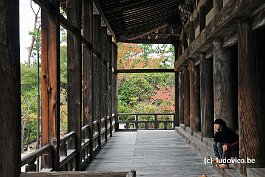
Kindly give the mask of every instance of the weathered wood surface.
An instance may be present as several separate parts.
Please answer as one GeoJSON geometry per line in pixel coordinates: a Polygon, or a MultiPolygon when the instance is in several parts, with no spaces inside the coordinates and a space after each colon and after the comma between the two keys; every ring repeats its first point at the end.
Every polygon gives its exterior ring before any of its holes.
{"type": "Polygon", "coordinates": [[[247,177],[261,177],[265,176],[265,168],[247,168],[247,177]]]}
{"type": "Polygon", "coordinates": [[[174,69],[120,69],[116,71],[118,72],[116,73],[157,73],[170,72],[174,72],[174,69]]]}
{"type": "Polygon", "coordinates": [[[197,156],[195,150],[192,149],[180,135],[170,130],[165,131],[161,130],[141,130],[143,131],[131,132],[116,132],[107,144],[103,147],[101,151],[87,169],[89,171],[127,171],[131,169],[135,169],[138,176],[160,177],[164,176],[171,177],[182,177],[186,176],[193,177],[197,177],[202,174],[206,174],[210,176],[215,175],[215,171],[209,166],[204,164],[202,157],[197,156]]]}
{"type": "MultiPolygon", "coordinates": [[[[75,144],[69,144],[71,149],[76,149],[76,165],[75,169],[80,170],[81,166],[81,158],[80,154],[81,148],[81,123],[82,91],[82,54],[81,41],[80,36],[77,36],[71,33],[67,33],[67,70],[68,88],[67,92],[68,104],[68,132],[73,131],[76,135],[75,140],[75,144]]],[[[81,29],[81,0],[71,1],[72,0],[67,0],[67,20],[74,25],[77,29],[81,29]]]]}
{"type": "MultiPolygon", "coordinates": [[[[238,99],[239,121],[239,133],[240,137],[239,142],[242,146],[240,146],[240,158],[247,158],[247,157],[255,159],[255,164],[247,164],[248,167],[265,167],[265,151],[264,153],[265,145],[264,133],[265,121],[264,117],[265,97],[264,91],[265,87],[265,80],[264,82],[265,74],[264,70],[265,64],[265,59],[264,61],[265,53],[264,48],[260,47],[264,45],[265,34],[263,29],[252,31],[251,29],[251,25],[247,22],[240,22],[238,28],[238,53],[239,57],[238,64],[238,99]]],[[[241,172],[246,175],[246,166],[242,164],[241,172]]]]}
{"type": "Polygon", "coordinates": [[[135,175],[131,172],[87,172],[73,171],[71,172],[48,172],[50,173],[45,172],[37,173],[38,172],[25,173],[21,173],[20,177],[135,177],[135,175]]]}
{"type": "Polygon", "coordinates": [[[20,68],[19,47],[19,0],[12,1],[1,1],[0,6],[0,65],[0,118],[1,122],[0,127],[0,177],[18,177],[20,170],[20,153],[21,147],[20,143],[21,131],[21,108],[20,110],[21,104],[20,68]]]}
{"type": "Polygon", "coordinates": [[[183,71],[179,71],[179,118],[180,124],[184,124],[184,107],[183,92],[184,88],[183,79],[183,71]]]}
{"type": "Polygon", "coordinates": [[[190,61],[189,64],[189,70],[190,88],[190,124],[191,130],[192,132],[196,132],[200,131],[201,126],[200,107],[200,81],[199,79],[200,75],[198,70],[195,65],[195,63],[194,61],[190,61]]]}
{"type": "Polygon", "coordinates": [[[180,125],[179,110],[179,73],[181,72],[177,71],[175,73],[175,112],[174,123],[174,127],[178,126],[180,125]]]}
{"type": "Polygon", "coordinates": [[[213,79],[214,101],[214,117],[217,118],[221,118],[225,120],[227,125],[231,128],[233,129],[234,127],[233,119],[234,119],[233,111],[232,86],[232,69],[233,69],[231,65],[232,61],[231,55],[229,55],[229,49],[227,49],[223,48],[223,42],[219,39],[214,39],[213,44],[213,79]]]}
{"type": "Polygon", "coordinates": [[[214,113],[214,109],[213,104],[214,106],[213,89],[213,63],[212,58],[208,59],[205,58],[205,55],[201,54],[200,57],[200,101],[202,125],[201,130],[204,137],[212,137],[213,135],[213,131],[214,113]]]}
{"type": "Polygon", "coordinates": [[[189,127],[190,125],[190,87],[189,70],[186,68],[184,68],[183,75],[184,79],[183,79],[184,81],[183,86],[184,108],[184,123],[186,127],[189,127]]]}
{"type": "MultiPolygon", "coordinates": [[[[41,37],[42,41],[41,52],[41,65],[42,71],[41,92],[42,96],[41,103],[42,107],[41,108],[42,117],[41,128],[42,135],[41,140],[41,144],[44,145],[51,143],[53,145],[54,151],[52,159],[53,161],[53,168],[57,170],[59,167],[59,156],[60,136],[59,132],[60,128],[59,124],[60,120],[60,98],[59,67],[60,64],[59,55],[60,50],[59,45],[60,44],[59,40],[59,19],[57,15],[51,16],[46,11],[42,11],[41,26],[41,30],[42,34],[41,37]]],[[[46,167],[51,164],[44,164],[46,167]]]]}
{"type": "Polygon", "coordinates": [[[237,32],[237,25],[238,19],[243,16],[250,16],[256,12],[253,10],[261,5],[265,3],[260,0],[231,0],[224,6],[226,7],[222,8],[219,15],[215,16],[208,26],[204,29],[183,53],[176,62],[175,65],[175,69],[179,71],[180,67],[186,64],[189,57],[193,58],[197,56],[199,52],[200,53],[204,52],[207,50],[212,46],[212,42],[213,38],[218,38],[216,37],[222,38],[228,36],[234,36],[237,32]]]}

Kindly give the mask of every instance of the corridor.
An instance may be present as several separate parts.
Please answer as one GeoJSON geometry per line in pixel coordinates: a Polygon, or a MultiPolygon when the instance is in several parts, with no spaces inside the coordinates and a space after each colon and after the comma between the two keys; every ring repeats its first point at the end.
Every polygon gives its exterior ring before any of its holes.
{"type": "Polygon", "coordinates": [[[87,169],[89,171],[128,171],[135,168],[137,176],[156,177],[193,177],[198,177],[199,175],[206,174],[209,176],[218,176],[216,171],[210,166],[204,164],[202,157],[197,156],[195,150],[192,149],[181,136],[172,130],[139,130],[136,132],[116,132],[107,144],[102,148],[100,152],[92,162],[87,169]]]}

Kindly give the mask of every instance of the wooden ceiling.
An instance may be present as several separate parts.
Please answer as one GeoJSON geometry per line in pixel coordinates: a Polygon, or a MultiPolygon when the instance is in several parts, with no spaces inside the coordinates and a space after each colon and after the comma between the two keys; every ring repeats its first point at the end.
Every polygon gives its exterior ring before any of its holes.
{"type": "MultiPolygon", "coordinates": [[[[172,43],[179,39],[179,34],[181,30],[183,22],[182,14],[184,13],[180,12],[181,7],[185,6],[189,0],[93,0],[94,4],[94,12],[96,11],[101,14],[102,18],[104,22],[107,26],[109,31],[117,42],[145,43],[155,43],[159,44],[172,43]]],[[[67,0],[61,0],[61,5],[64,10],[66,5],[65,1],[67,0]]]]}
{"type": "Polygon", "coordinates": [[[113,32],[118,42],[125,42],[148,43],[170,43],[178,37],[181,26],[179,7],[181,4],[185,3],[185,0],[97,0],[96,3],[98,3],[97,7],[101,9],[113,32]]]}

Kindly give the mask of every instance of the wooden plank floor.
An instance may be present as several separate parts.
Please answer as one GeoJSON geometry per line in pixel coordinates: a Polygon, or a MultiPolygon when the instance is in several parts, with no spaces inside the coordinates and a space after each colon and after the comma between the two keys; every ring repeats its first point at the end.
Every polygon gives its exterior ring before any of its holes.
{"type": "Polygon", "coordinates": [[[209,176],[218,176],[213,168],[209,165],[204,164],[202,157],[197,156],[195,151],[190,147],[180,135],[170,130],[141,130],[136,132],[116,132],[110,140],[102,149],[96,158],[89,166],[86,170],[91,171],[128,171],[132,169],[136,169],[137,176],[156,177],[197,177],[202,174],[206,174],[209,176]]]}

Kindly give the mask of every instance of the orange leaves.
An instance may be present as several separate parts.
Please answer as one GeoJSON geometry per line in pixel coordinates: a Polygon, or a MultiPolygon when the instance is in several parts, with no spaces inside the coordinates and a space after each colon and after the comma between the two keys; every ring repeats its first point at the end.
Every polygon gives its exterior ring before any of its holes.
{"type": "Polygon", "coordinates": [[[160,66],[161,61],[164,59],[164,55],[163,54],[158,57],[154,55],[151,50],[151,46],[149,49],[146,45],[141,44],[121,43],[123,44],[118,44],[118,68],[121,69],[130,69],[149,68],[159,68],[160,66]]]}
{"type": "Polygon", "coordinates": [[[173,112],[175,108],[174,107],[174,87],[170,87],[168,86],[166,87],[160,87],[155,91],[155,95],[151,97],[152,101],[156,102],[159,108],[159,110],[169,112],[173,112]]]}

